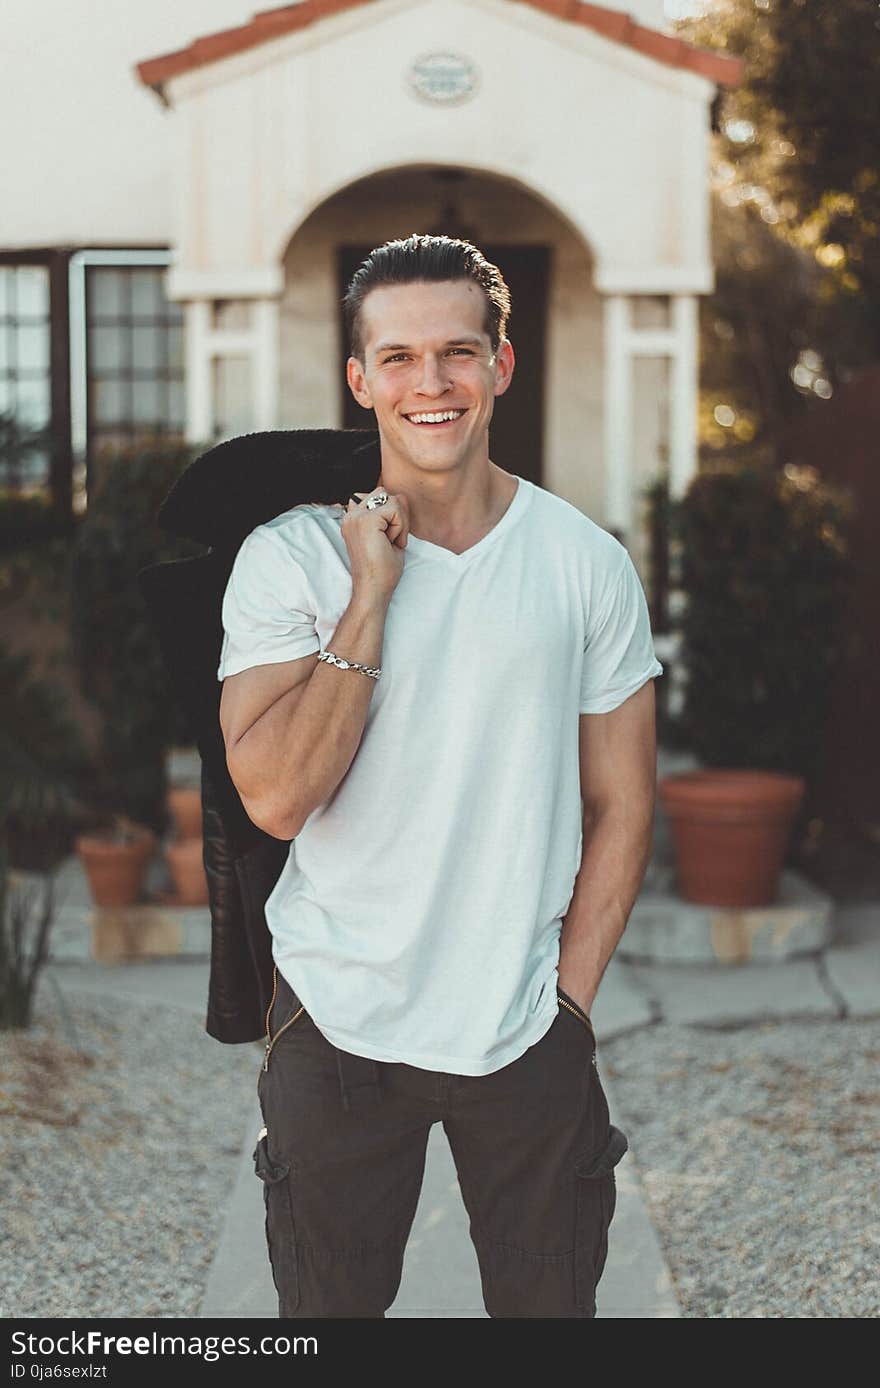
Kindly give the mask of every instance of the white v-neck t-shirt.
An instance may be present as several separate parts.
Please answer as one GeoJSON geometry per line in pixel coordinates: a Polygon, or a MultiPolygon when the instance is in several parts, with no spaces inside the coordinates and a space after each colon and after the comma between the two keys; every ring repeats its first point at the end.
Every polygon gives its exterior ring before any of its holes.
{"type": "MultiPolygon", "coordinates": [[[[410,534],[401,577],[388,607],[381,657],[361,742],[346,776],[304,823],[265,907],[276,965],[327,1040],[350,1053],[447,1073],[481,1076],[509,1064],[543,1036],[557,1015],[556,985],[562,920],[571,900],[582,847],[578,716],[608,712],[664,669],[655,655],[643,587],[625,547],[573,505],[521,477],[512,501],[493,529],[461,555],[410,534]]],[[[218,680],[258,664],[282,662],[327,648],[351,597],[350,563],[341,530],[342,507],[303,503],[252,530],[237,552],[222,604],[223,638],[218,680]]],[[[359,672],[337,671],[338,679],[367,679],[359,672]]]]}

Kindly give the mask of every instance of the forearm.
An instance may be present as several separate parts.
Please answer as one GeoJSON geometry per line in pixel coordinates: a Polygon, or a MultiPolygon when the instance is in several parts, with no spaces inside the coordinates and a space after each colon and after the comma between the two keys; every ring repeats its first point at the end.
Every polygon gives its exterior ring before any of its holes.
{"type": "Polygon", "coordinates": [[[618,944],[641,886],[651,853],[653,806],[646,806],[640,814],[631,809],[611,808],[584,816],[582,854],[571,901],[563,921],[560,944],[559,985],[588,1013],[604,971],[618,944]]]}
{"type": "MultiPolygon", "coordinates": [[[[239,764],[247,764],[245,808],[269,832],[280,838],[294,838],[312,811],[332,794],[350,767],[360,743],[376,681],[362,672],[342,670],[319,661],[304,685],[283,694],[246,732],[235,749],[239,764]]],[[[337,656],[371,666],[380,666],[388,601],[353,598],[337,625],[328,646],[337,656]]]]}

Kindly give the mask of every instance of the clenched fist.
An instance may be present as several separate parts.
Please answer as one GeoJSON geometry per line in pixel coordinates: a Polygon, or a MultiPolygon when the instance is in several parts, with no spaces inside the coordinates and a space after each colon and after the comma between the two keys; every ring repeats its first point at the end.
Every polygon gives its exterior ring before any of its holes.
{"type": "Polygon", "coordinates": [[[375,493],[355,492],[347,504],[346,513],[341,522],[341,530],[350,557],[353,591],[364,597],[389,600],[403,572],[405,547],[409,530],[409,511],[407,499],[402,493],[388,494],[387,502],[368,510],[365,501],[375,493]]]}

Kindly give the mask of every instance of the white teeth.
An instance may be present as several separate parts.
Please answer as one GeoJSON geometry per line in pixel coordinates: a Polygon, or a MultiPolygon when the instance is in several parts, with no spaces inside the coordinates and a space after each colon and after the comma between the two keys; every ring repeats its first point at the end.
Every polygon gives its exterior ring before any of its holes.
{"type": "Polygon", "coordinates": [[[458,418],[465,411],[461,410],[456,410],[439,413],[429,413],[408,415],[407,418],[414,423],[433,423],[442,422],[458,418]]]}

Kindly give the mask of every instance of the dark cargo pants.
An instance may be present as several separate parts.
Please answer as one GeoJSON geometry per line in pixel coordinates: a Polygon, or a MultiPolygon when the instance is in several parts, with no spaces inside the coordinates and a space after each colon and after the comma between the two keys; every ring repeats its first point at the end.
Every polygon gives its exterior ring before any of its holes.
{"type": "Polygon", "coordinates": [[[485,1308],[490,1318],[595,1317],[595,1290],[606,1262],[609,1228],[616,1205],[615,1166],[627,1149],[627,1137],[612,1123],[595,1061],[595,1038],[587,1015],[558,989],[558,1014],[544,1036],[515,1061],[486,1076],[462,1076],[355,1056],[328,1043],[278,970],[267,1022],[267,1049],[257,1084],[264,1125],[253,1154],[256,1173],[264,1183],[266,1237],[281,1317],[384,1317],[399,1288],[404,1252],[419,1198],[430,1126],[441,1120],[451,1148],[479,1264],[485,1308]]]}

